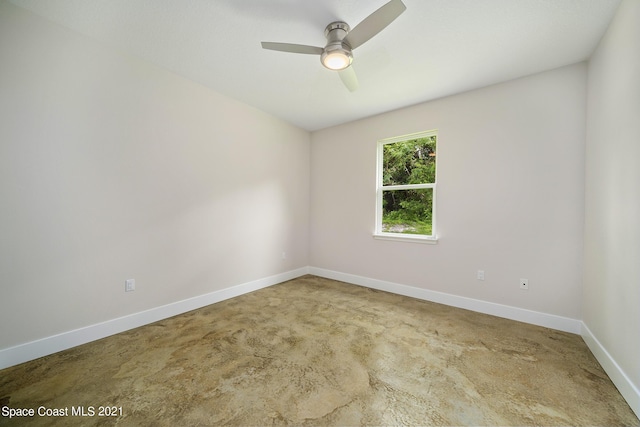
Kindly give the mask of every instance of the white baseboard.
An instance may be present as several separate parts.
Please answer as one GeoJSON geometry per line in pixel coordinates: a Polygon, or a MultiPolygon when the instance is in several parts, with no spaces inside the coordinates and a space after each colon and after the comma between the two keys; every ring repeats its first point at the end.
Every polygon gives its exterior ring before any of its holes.
{"type": "Polygon", "coordinates": [[[0,370],[12,366],[151,323],[267,287],[308,274],[324,277],[366,287],[492,315],[572,333],[581,334],[590,349],[635,413],[640,417],[640,392],[624,372],[583,322],[574,319],[443,293],[315,267],[304,267],[298,269],[260,279],[206,294],[63,333],[5,349],[0,350],[0,370]]]}
{"type": "Polygon", "coordinates": [[[580,334],[589,348],[636,415],[640,418],[640,391],[583,322],[578,320],[479,300],[388,282],[309,266],[309,274],[384,291],[488,314],[571,333],[580,334]]]}
{"type": "Polygon", "coordinates": [[[572,333],[579,334],[581,330],[581,321],[574,319],[529,310],[450,294],[430,290],[349,274],[309,266],[309,274],[341,281],[362,286],[420,299],[500,317],[572,333]]]}
{"type": "Polygon", "coordinates": [[[596,358],[636,415],[640,418],[640,391],[608,352],[605,348],[593,334],[584,322],[582,322],[582,330],[581,335],[589,348],[596,358]]]}
{"type": "Polygon", "coordinates": [[[298,269],[271,276],[195,297],[103,322],[12,347],[0,350],[0,370],[12,366],[109,336],[193,310],[267,287],[308,274],[308,266],[298,269]]]}

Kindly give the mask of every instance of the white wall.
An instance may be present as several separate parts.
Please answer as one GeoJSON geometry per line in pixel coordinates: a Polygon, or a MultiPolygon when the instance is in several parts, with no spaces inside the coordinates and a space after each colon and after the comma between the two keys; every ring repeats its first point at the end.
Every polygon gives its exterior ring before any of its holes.
{"type": "Polygon", "coordinates": [[[584,154],[586,89],[586,64],[579,64],[446,98],[312,133],[311,166],[311,265],[320,268],[577,319],[581,318],[581,306],[584,154]],[[438,150],[437,245],[374,240],[376,140],[431,129],[439,129],[438,150]],[[518,278],[529,278],[530,291],[519,290],[518,278]],[[485,270],[486,281],[475,280],[477,269],[485,270]]]}
{"type": "Polygon", "coordinates": [[[6,3],[0,2],[0,301],[0,349],[299,268],[308,266],[309,133],[142,61],[121,54],[6,3]],[[136,278],[137,291],[124,293],[124,279],[136,278]]]}
{"type": "MultiPolygon", "coordinates": [[[[590,332],[626,376],[616,383],[636,412],[640,413],[640,292],[640,0],[625,0],[621,4],[607,32],[589,63],[586,170],[585,264],[583,310],[583,320],[590,332]],[[630,388],[623,386],[627,380],[632,384],[630,388]]],[[[608,370],[609,374],[615,379],[615,372],[608,370]]]]}

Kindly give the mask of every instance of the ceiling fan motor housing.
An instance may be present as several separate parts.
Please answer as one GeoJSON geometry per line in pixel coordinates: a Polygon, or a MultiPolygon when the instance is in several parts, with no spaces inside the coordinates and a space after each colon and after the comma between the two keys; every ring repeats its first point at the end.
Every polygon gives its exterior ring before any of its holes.
{"type": "Polygon", "coordinates": [[[353,58],[351,47],[344,41],[344,39],[350,30],[349,25],[341,21],[337,21],[328,25],[325,30],[325,36],[327,39],[327,43],[321,56],[321,63],[326,67],[330,69],[337,70],[346,68],[351,65],[353,58]]]}

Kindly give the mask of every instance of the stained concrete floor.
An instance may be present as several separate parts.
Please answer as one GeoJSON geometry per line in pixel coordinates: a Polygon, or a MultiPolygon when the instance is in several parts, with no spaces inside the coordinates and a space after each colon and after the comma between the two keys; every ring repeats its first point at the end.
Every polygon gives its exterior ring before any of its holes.
{"type": "Polygon", "coordinates": [[[241,425],[523,425],[640,425],[638,420],[579,336],[315,277],[307,276],[0,371],[0,407],[66,409],[68,416],[10,419],[0,416],[0,425],[113,425],[152,426],[241,425]],[[99,406],[116,407],[115,416],[98,416],[99,406]],[[86,416],[71,416],[82,408],[86,416]]]}

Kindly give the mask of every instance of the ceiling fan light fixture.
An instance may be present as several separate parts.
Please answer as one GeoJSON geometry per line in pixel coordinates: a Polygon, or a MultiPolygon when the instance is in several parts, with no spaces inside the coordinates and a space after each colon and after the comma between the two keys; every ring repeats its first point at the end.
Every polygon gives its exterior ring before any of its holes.
{"type": "Polygon", "coordinates": [[[325,50],[321,56],[321,61],[323,65],[327,68],[331,70],[342,70],[350,66],[352,62],[353,58],[352,53],[348,50],[340,48],[335,50],[325,50]]]}
{"type": "Polygon", "coordinates": [[[353,59],[352,50],[360,46],[372,38],[394,21],[406,8],[402,0],[389,0],[387,3],[369,15],[352,30],[347,23],[340,21],[331,22],[325,29],[325,37],[328,43],[323,47],[286,43],[262,42],[262,47],[266,49],[301,54],[320,55],[321,63],[328,69],[335,71],[340,71],[339,76],[349,91],[354,91],[358,85],[356,76],[351,66],[353,59]]]}

